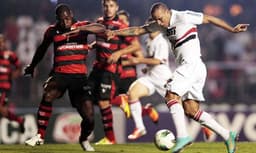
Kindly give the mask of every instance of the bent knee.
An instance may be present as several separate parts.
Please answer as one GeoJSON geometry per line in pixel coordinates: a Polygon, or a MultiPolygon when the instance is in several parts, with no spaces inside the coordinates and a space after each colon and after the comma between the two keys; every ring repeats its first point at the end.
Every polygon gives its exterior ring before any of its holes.
{"type": "Polygon", "coordinates": [[[52,102],[53,101],[59,97],[61,96],[61,92],[60,92],[56,90],[52,90],[50,91],[46,91],[44,94],[44,100],[48,102],[52,102]]]}

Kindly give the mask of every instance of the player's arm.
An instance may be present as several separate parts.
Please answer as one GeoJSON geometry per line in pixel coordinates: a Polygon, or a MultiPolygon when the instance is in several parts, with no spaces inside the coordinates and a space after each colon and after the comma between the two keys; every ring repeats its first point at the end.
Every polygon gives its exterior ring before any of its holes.
{"type": "Polygon", "coordinates": [[[91,23],[87,25],[84,25],[77,27],[74,29],[72,29],[72,31],[65,33],[62,35],[69,36],[70,36],[77,33],[81,31],[85,31],[91,33],[102,33],[106,31],[106,29],[104,25],[97,23],[91,23]]]}
{"type": "Polygon", "coordinates": [[[139,36],[144,34],[153,32],[158,31],[164,31],[165,29],[154,21],[151,22],[146,24],[142,26],[136,26],[122,29],[118,30],[108,30],[107,29],[106,34],[108,38],[109,39],[110,39],[115,36],[117,35],[118,36],[139,36]]]}
{"type": "Polygon", "coordinates": [[[242,32],[246,31],[248,26],[250,25],[248,24],[239,24],[234,27],[233,27],[223,20],[219,18],[213,16],[207,15],[204,14],[203,21],[203,23],[210,23],[222,28],[230,32],[235,33],[242,32]]]}
{"type": "Polygon", "coordinates": [[[161,60],[160,60],[156,58],[141,58],[133,57],[135,58],[131,58],[129,59],[130,63],[134,64],[132,65],[142,64],[153,65],[157,65],[161,64],[161,60]]]}
{"type": "Polygon", "coordinates": [[[127,54],[135,52],[140,49],[140,45],[138,41],[132,41],[131,44],[126,47],[115,52],[108,58],[108,63],[116,63],[121,56],[127,54]]]}
{"type": "Polygon", "coordinates": [[[135,27],[131,27],[123,29],[110,31],[109,30],[110,34],[110,35],[114,35],[115,37],[115,35],[122,36],[137,36],[142,35],[147,33],[147,31],[144,26],[133,26],[135,27]],[[112,32],[114,33],[111,33],[112,32]]]}
{"type": "Polygon", "coordinates": [[[44,36],[42,43],[39,45],[34,54],[32,60],[30,64],[25,67],[24,71],[25,71],[24,75],[31,75],[33,77],[34,70],[38,63],[42,60],[44,56],[47,51],[48,48],[52,42],[52,36],[51,38],[47,31],[44,36]]]}

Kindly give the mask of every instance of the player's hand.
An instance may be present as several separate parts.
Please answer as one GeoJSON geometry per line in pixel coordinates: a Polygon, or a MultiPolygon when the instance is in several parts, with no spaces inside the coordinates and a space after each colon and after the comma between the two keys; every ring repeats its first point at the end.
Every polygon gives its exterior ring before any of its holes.
{"type": "Polygon", "coordinates": [[[246,31],[249,25],[250,24],[240,24],[236,25],[233,29],[234,34],[235,33],[242,32],[246,31]]]}
{"type": "Polygon", "coordinates": [[[128,59],[129,61],[132,65],[136,65],[140,63],[140,58],[133,57],[128,59]]]}
{"type": "Polygon", "coordinates": [[[107,29],[105,33],[107,37],[107,41],[108,40],[112,39],[115,35],[114,31],[108,30],[107,29]]]}
{"type": "Polygon", "coordinates": [[[111,64],[116,63],[119,59],[121,56],[122,55],[118,52],[115,52],[109,57],[107,62],[111,64]]]}
{"type": "Polygon", "coordinates": [[[27,75],[33,77],[34,75],[34,67],[30,65],[27,65],[24,70],[24,75],[27,76],[27,75]]]}

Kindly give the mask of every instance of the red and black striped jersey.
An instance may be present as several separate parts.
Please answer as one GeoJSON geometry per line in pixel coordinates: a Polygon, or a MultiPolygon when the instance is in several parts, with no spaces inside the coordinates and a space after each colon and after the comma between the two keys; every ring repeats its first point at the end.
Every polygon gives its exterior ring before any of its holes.
{"type": "Polygon", "coordinates": [[[13,51],[7,50],[3,50],[5,51],[0,51],[0,90],[9,91],[11,88],[11,72],[16,69],[18,69],[22,66],[21,65],[16,55],[13,51]]]}
{"type": "MultiPolygon", "coordinates": [[[[105,34],[104,33],[100,33],[96,35],[96,62],[94,66],[100,69],[106,70],[110,72],[114,73],[118,72],[118,65],[120,65],[121,64],[120,59],[118,63],[116,64],[108,64],[107,61],[110,56],[116,51],[120,49],[122,45],[125,45],[125,37],[121,36],[116,36],[109,40],[107,40],[107,38],[105,34]]],[[[125,24],[116,16],[114,19],[110,20],[100,17],[97,21],[97,23],[103,24],[106,28],[112,30],[116,30],[120,29],[127,28],[127,25],[125,24]]]]}
{"type": "MultiPolygon", "coordinates": [[[[132,78],[137,77],[136,66],[132,65],[128,66],[122,66],[122,68],[120,74],[120,78],[123,79],[128,78],[132,78]]],[[[125,37],[125,44],[122,45],[121,48],[124,48],[128,46],[129,45],[131,45],[132,41],[135,41],[133,40],[137,39],[137,37],[125,37]]],[[[128,60],[128,59],[133,57],[133,55],[131,52],[130,54],[122,55],[121,57],[121,61],[123,61],[128,60]]]]}
{"type": "MultiPolygon", "coordinates": [[[[66,36],[62,34],[71,31],[69,30],[61,30],[57,25],[53,25],[49,27],[45,33],[45,38],[51,40],[54,44],[54,62],[53,73],[58,74],[68,74],[79,75],[83,75],[87,74],[86,58],[88,53],[88,50],[87,37],[89,33],[84,31],[80,31],[80,32],[71,36],[66,36]]],[[[70,29],[89,24],[89,22],[87,21],[78,21],[80,22],[75,22],[71,27],[70,29]]]]}

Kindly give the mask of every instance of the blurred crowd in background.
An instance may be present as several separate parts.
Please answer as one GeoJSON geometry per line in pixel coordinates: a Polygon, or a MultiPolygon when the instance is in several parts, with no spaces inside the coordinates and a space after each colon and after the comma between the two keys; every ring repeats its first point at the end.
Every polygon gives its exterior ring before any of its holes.
{"type": "MultiPolygon", "coordinates": [[[[199,26],[199,35],[201,43],[203,58],[207,65],[208,69],[208,76],[205,91],[206,98],[209,103],[228,103],[233,104],[242,103],[251,104],[256,97],[256,33],[255,29],[256,21],[253,14],[256,14],[256,0],[209,0],[205,1],[199,0],[158,0],[165,3],[171,8],[178,10],[193,10],[220,17],[224,19],[232,25],[239,23],[249,23],[250,25],[248,32],[237,34],[233,34],[212,26],[199,26]]],[[[78,20],[85,20],[95,21],[98,17],[102,15],[101,6],[101,0],[2,0],[0,7],[1,11],[0,18],[0,32],[4,34],[8,40],[8,45],[10,49],[16,52],[23,66],[29,64],[38,45],[41,42],[44,32],[49,25],[55,23],[55,14],[54,9],[57,3],[66,3],[71,6],[78,20]]],[[[52,49],[49,49],[48,53],[43,60],[37,69],[35,78],[31,78],[22,76],[15,80],[11,97],[17,106],[26,107],[37,106],[40,98],[39,96],[42,91],[42,85],[50,70],[52,61],[52,49]]],[[[119,0],[120,8],[127,10],[130,14],[131,25],[142,25],[147,18],[148,18],[150,7],[157,0],[119,0]]],[[[69,104],[64,101],[56,105],[65,106],[69,104]]],[[[141,44],[144,45],[143,39],[141,44]]]]}

